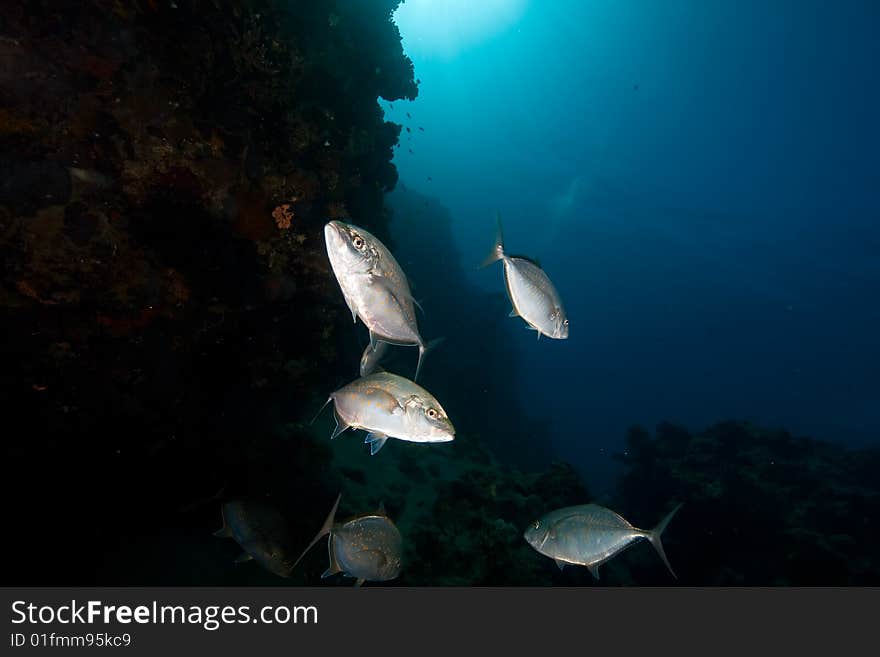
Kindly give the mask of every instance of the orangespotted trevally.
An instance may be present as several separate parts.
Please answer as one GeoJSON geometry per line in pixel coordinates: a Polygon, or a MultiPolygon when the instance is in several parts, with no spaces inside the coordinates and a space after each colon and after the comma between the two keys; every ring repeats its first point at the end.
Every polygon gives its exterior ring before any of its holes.
{"type": "Polygon", "coordinates": [[[370,444],[372,455],[376,454],[390,437],[410,442],[429,443],[453,441],[455,434],[454,426],[436,398],[418,384],[393,373],[382,371],[359,378],[331,394],[324,406],[333,401],[336,426],[330,437],[335,438],[348,428],[362,429],[368,432],[365,442],[370,444]]]}
{"type": "Polygon", "coordinates": [[[294,564],[294,567],[322,537],[329,534],[328,546],[329,558],[329,566],[322,575],[322,578],[341,572],[347,576],[356,578],[356,586],[360,586],[364,581],[386,581],[399,577],[402,561],[402,539],[398,529],[382,507],[374,513],[361,515],[339,523],[335,522],[335,515],[341,498],[340,494],[317,536],[313,540],[294,564]]]}

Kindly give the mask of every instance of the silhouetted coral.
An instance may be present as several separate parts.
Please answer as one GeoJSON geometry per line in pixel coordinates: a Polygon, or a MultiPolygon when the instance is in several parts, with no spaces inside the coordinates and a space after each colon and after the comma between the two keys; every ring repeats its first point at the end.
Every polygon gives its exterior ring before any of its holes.
{"type": "MultiPolygon", "coordinates": [[[[275,435],[277,424],[313,413],[313,402],[332,387],[359,355],[350,322],[327,263],[321,232],[328,208],[376,231],[384,232],[383,197],[398,177],[391,161],[400,126],[385,123],[376,98],[413,98],[418,92],[391,15],[397,1],[220,0],[204,2],[117,2],[113,0],[8,1],[3,4],[0,92],[0,316],[6,334],[0,346],[0,395],[4,400],[6,485],[17,498],[24,483],[43,498],[17,505],[10,519],[32,546],[15,562],[14,581],[90,584],[132,582],[128,564],[113,572],[103,553],[119,543],[155,545],[176,521],[168,512],[229,478],[246,495],[284,497],[334,481],[323,468],[297,464],[302,447],[275,435]],[[52,557],[54,536],[78,535],[62,562],[52,557]],[[78,509],[46,522],[41,504],[78,509]]],[[[137,571],[137,582],[150,581],[145,567],[137,571]]]]}
{"type": "MultiPolygon", "coordinates": [[[[760,429],[745,423],[725,421],[697,434],[667,423],[659,426],[654,437],[638,427],[628,433],[626,454],[619,457],[628,467],[620,482],[620,510],[659,519],[672,500],[685,503],[663,538],[667,553],[682,583],[698,585],[875,585],[880,583],[880,568],[875,547],[880,536],[880,487],[875,476],[880,462],[879,450],[850,450],[835,444],[791,436],[785,431],[760,429]]],[[[645,572],[638,577],[640,582],[651,576],[645,572]]]]}

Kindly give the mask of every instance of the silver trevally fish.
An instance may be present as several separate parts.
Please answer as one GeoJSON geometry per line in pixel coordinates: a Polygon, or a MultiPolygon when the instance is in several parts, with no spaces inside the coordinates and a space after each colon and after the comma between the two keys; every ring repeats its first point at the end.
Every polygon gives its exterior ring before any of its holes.
{"type": "Polygon", "coordinates": [[[333,401],[336,426],[330,437],[335,438],[348,428],[362,429],[368,432],[364,442],[370,444],[371,455],[375,455],[384,445],[388,438],[395,438],[406,441],[422,443],[446,442],[454,440],[455,429],[441,405],[429,392],[417,384],[396,374],[382,371],[359,378],[331,394],[323,406],[333,401]]]}
{"type": "Polygon", "coordinates": [[[419,346],[419,357],[415,376],[417,380],[424,355],[434,345],[425,343],[420,334],[415,314],[415,302],[403,270],[388,249],[374,236],[365,229],[333,219],[326,224],[324,230],[326,250],[335,276],[339,284],[354,321],[359,317],[369,330],[371,344],[375,346],[379,341],[402,346],[419,346]]]}
{"type": "Polygon", "coordinates": [[[282,577],[289,577],[294,565],[289,558],[290,538],[288,523],[278,511],[261,503],[248,502],[243,500],[230,500],[221,506],[223,525],[214,535],[220,537],[229,537],[234,539],[245,552],[234,561],[238,563],[254,560],[271,572],[282,577]]]}
{"type": "Polygon", "coordinates": [[[675,576],[665,554],[660,538],[669,521],[682,505],[678,505],[652,530],[637,529],[616,512],[594,504],[588,504],[559,509],[548,513],[530,525],[523,535],[525,539],[537,552],[554,559],[561,570],[567,564],[586,565],[595,578],[599,578],[598,567],[637,540],[643,538],[650,541],[671,573],[675,576]]]}
{"type": "Polygon", "coordinates": [[[527,323],[529,328],[538,332],[538,339],[542,334],[557,339],[567,339],[569,334],[569,323],[560,296],[547,275],[539,265],[526,258],[507,255],[504,250],[500,218],[496,218],[496,241],[491,253],[481,265],[485,267],[498,260],[503,261],[505,283],[512,306],[511,317],[519,316],[527,323]]]}
{"type": "Polygon", "coordinates": [[[399,577],[402,560],[402,539],[399,531],[382,506],[375,513],[358,516],[336,524],[335,515],[341,498],[340,494],[317,536],[313,540],[294,564],[294,567],[322,537],[329,534],[328,546],[330,565],[323,574],[322,578],[341,572],[347,576],[356,578],[356,586],[360,586],[364,581],[386,581],[399,577]]]}
{"type": "Polygon", "coordinates": [[[361,358],[360,365],[360,376],[363,377],[378,371],[383,371],[379,364],[381,360],[385,355],[389,344],[385,342],[378,342],[375,344],[367,344],[361,358]]]}

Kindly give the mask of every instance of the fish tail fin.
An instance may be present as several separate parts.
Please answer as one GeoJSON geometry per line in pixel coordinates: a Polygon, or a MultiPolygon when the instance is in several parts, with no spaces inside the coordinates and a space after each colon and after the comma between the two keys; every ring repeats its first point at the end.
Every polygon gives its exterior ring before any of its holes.
{"type": "Polygon", "coordinates": [[[502,224],[501,226],[500,214],[496,212],[496,231],[495,242],[491,252],[483,261],[480,267],[483,268],[505,257],[504,250],[502,224]]]}
{"type": "Polygon", "coordinates": [[[293,570],[310,549],[324,536],[330,533],[335,521],[335,517],[341,497],[341,492],[340,492],[329,514],[325,520],[319,532],[298,558],[291,568],[293,570]]]}
{"type": "Polygon", "coordinates": [[[419,344],[419,356],[415,375],[413,381],[417,381],[424,357],[436,347],[445,340],[444,336],[430,341],[426,344],[419,344]]]}
{"type": "Polygon", "coordinates": [[[661,535],[672,518],[681,507],[683,505],[680,503],[659,522],[655,528],[648,532],[646,536],[653,546],[669,570],[673,577],[678,579],[670,564],[665,553],[661,540],[661,535]]]}
{"type": "Polygon", "coordinates": [[[324,409],[330,402],[332,398],[333,397],[328,397],[328,398],[320,408],[310,422],[310,425],[314,423],[314,422],[318,417],[324,409]]]}

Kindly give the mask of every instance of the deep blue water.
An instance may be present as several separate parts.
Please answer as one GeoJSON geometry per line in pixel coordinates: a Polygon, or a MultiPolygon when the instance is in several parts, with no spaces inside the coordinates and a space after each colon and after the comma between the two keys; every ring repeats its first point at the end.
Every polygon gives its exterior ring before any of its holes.
{"type": "Polygon", "coordinates": [[[500,325],[517,336],[517,358],[523,362],[519,404],[546,425],[546,436],[560,455],[579,465],[596,491],[609,483],[615,469],[609,455],[620,449],[627,426],[670,420],[695,428],[732,417],[853,445],[880,444],[880,168],[878,3],[804,0],[767,2],[520,0],[482,3],[496,13],[484,17],[457,1],[419,16],[421,0],[409,0],[398,12],[398,24],[421,86],[416,102],[381,103],[389,119],[406,125],[395,160],[404,185],[434,197],[451,211],[458,249],[475,286],[503,291],[501,266],[477,270],[491,243],[495,210],[502,214],[508,251],[538,258],[562,293],[572,325],[568,341],[537,340],[518,318],[500,325]]]}

